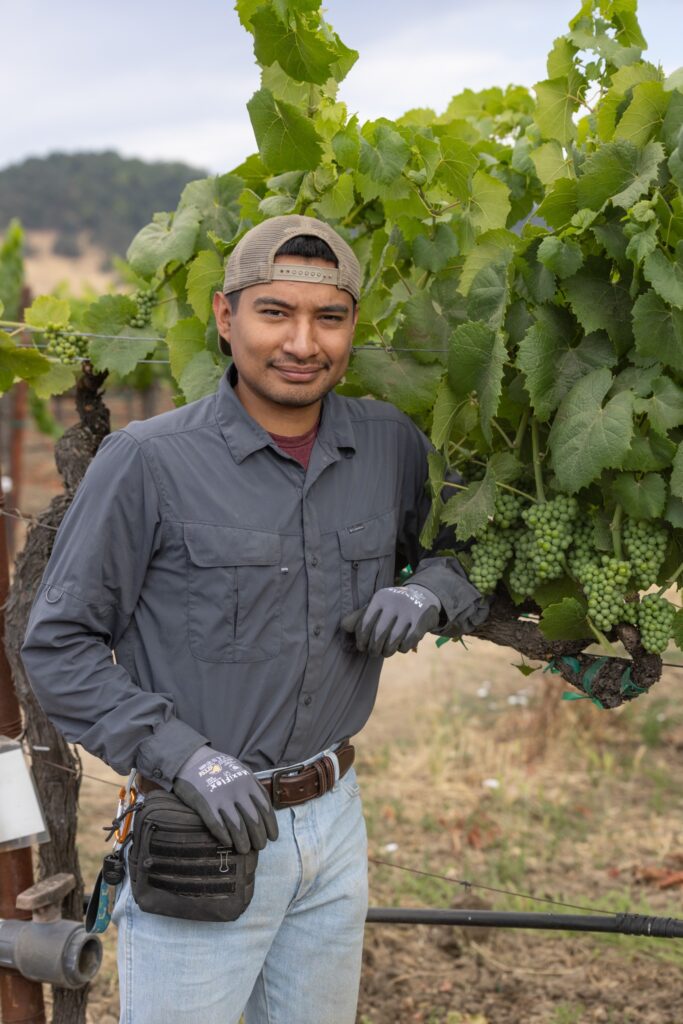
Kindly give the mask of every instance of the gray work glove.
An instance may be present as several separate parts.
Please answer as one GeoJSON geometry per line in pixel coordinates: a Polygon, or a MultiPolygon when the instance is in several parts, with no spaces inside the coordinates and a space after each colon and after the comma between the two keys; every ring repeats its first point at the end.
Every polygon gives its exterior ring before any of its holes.
{"type": "Polygon", "coordinates": [[[426,633],[438,627],[442,607],[439,599],[430,591],[413,583],[400,587],[389,587],[377,591],[366,606],[344,617],[340,626],[349,633],[355,633],[357,650],[366,651],[373,657],[389,657],[398,651],[405,653],[414,648],[426,633]]]}
{"type": "Polygon", "coordinates": [[[173,782],[173,791],[188,806],[197,812],[206,826],[220,842],[242,854],[248,853],[250,849],[259,850],[264,848],[268,839],[275,840],[278,836],[277,820],[268,795],[250,770],[235,758],[215,750],[208,746],[201,746],[181,767],[173,782]]]}

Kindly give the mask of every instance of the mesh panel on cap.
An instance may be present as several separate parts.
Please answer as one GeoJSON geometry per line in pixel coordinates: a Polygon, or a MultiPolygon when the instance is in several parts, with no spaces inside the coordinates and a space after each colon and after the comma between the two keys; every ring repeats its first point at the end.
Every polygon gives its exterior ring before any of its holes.
{"type": "Polygon", "coordinates": [[[266,220],[249,231],[237,244],[227,261],[223,290],[225,294],[257,284],[271,282],[273,262],[277,250],[288,240],[298,235],[311,235],[326,241],[338,261],[338,288],[348,291],[358,302],[360,295],[361,273],[357,258],[348,244],[325,222],[309,217],[298,215],[285,215],[266,220]]]}

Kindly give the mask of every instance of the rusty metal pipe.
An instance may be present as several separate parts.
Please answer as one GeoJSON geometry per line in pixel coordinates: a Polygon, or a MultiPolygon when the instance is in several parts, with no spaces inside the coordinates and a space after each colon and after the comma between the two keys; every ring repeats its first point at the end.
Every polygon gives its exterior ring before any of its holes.
{"type": "MultiPolygon", "coordinates": [[[[5,620],[4,611],[9,589],[9,567],[5,516],[1,514],[5,508],[4,496],[0,490],[0,733],[11,738],[19,737],[22,730],[21,716],[4,642],[5,620]]],[[[14,971],[0,969],[0,1013],[3,1024],[46,1024],[42,985],[24,978],[14,971]]],[[[0,918],[30,919],[30,913],[23,913],[16,910],[16,900],[18,895],[33,884],[31,848],[25,848],[0,854],[0,918]]]]}

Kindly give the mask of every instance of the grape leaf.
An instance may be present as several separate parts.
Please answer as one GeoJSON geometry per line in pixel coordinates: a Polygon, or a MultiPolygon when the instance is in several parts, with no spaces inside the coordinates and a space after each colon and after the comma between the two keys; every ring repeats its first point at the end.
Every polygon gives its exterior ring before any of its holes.
{"type": "Polygon", "coordinates": [[[548,75],[550,79],[568,75],[574,71],[574,60],[577,50],[566,37],[558,37],[553,41],[553,45],[548,54],[546,63],[548,75]]]}
{"type": "Polygon", "coordinates": [[[663,146],[657,142],[650,142],[641,149],[628,140],[620,140],[602,146],[586,159],[577,182],[577,197],[579,206],[598,211],[609,201],[625,209],[633,205],[657,180],[659,164],[665,157],[663,146]]]}
{"type": "MultiPolygon", "coordinates": [[[[236,231],[239,220],[238,201],[246,181],[236,173],[231,173],[189,182],[182,191],[178,211],[187,207],[193,207],[198,210],[201,218],[200,238],[205,245],[207,233],[212,230],[225,239],[231,239],[236,231]]],[[[265,171],[261,168],[261,178],[265,171]]]]}
{"type": "Polygon", "coordinates": [[[550,432],[551,462],[560,487],[568,493],[574,493],[598,477],[604,469],[619,466],[630,447],[633,430],[633,395],[626,391],[617,394],[603,406],[603,401],[611,386],[613,378],[610,370],[605,367],[593,371],[579,381],[565,397],[560,405],[550,432]]]}
{"type": "MultiPolygon", "coordinates": [[[[639,472],[658,472],[670,467],[677,447],[665,437],[659,437],[653,432],[647,435],[638,435],[634,437],[630,448],[621,465],[621,469],[639,472]]],[[[634,406],[637,412],[637,401],[634,406]]]]}
{"type": "Polygon", "coordinates": [[[108,370],[124,376],[134,370],[140,360],[144,359],[153,352],[157,344],[157,340],[153,337],[146,336],[144,330],[139,332],[132,328],[126,328],[126,336],[107,339],[103,338],[92,338],[90,342],[89,351],[93,364],[97,370],[108,370]],[[139,339],[135,337],[139,333],[139,339]]]}
{"type": "Polygon", "coordinates": [[[12,338],[5,331],[0,331],[0,391],[5,391],[9,389],[17,377],[30,381],[46,373],[50,367],[48,359],[42,355],[33,347],[17,346],[12,338]]]}
{"type": "Polygon", "coordinates": [[[215,392],[217,388],[224,371],[221,367],[217,365],[209,351],[205,349],[192,357],[185,366],[178,380],[179,385],[187,401],[191,402],[215,392]]]}
{"type": "Polygon", "coordinates": [[[421,291],[412,295],[404,305],[402,311],[403,321],[395,333],[392,344],[396,351],[403,349],[418,349],[412,352],[413,358],[418,362],[426,364],[438,362],[443,352],[442,362],[448,351],[449,327],[444,317],[438,312],[428,291],[421,291]],[[440,350],[437,352],[429,351],[434,349],[440,350]]]}
{"type": "Polygon", "coordinates": [[[656,360],[679,371],[683,371],[683,311],[670,308],[652,289],[639,296],[633,306],[633,328],[637,352],[645,358],[656,360]]]}
{"type": "Polygon", "coordinates": [[[631,302],[627,289],[621,281],[613,282],[609,279],[610,265],[600,260],[591,257],[582,269],[573,276],[565,280],[563,287],[575,315],[587,333],[605,329],[620,353],[629,348],[632,340],[631,315],[631,302]]]}
{"type": "Polygon", "coordinates": [[[354,193],[353,180],[350,175],[342,174],[334,185],[324,194],[314,207],[323,219],[330,220],[338,220],[346,216],[354,206],[354,193]]]}
{"type": "Polygon", "coordinates": [[[166,342],[169,349],[171,371],[175,380],[179,381],[187,365],[194,356],[206,349],[206,333],[205,324],[196,316],[179,320],[168,332],[166,336],[166,342]]]}
{"type": "Polygon", "coordinates": [[[683,529],[683,499],[670,494],[663,516],[664,519],[677,529],[683,529]]]}
{"type": "Polygon", "coordinates": [[[517,457],[510,451],[495,452],[489,459],[487,463],[486,473],[491,475],[496,483],[511,484],[522,476],[523,468],[517,457]]]}
{"type": "Polygon", "coordinates": [[[543,144],[531,152],[530,156],[538,178],[545,185],[550,185],[559,178],[572,178],[572,172],[570,168],[570,158],[565,155],[559,141],[553,140],[543,144]]]}
{"type": "Polygon", "coordinates": [[[587,610],[585,603],[582,603],[574,597],[565,597],[560,602],[548,605],[544,608],[539,624],[540,630],[548,640],[577,640],[589,638],[592,634],[586,618],[587,610]]]}
{"type": "Polygon", "coordinates": [[[492,263],[502,263],[508,266],[515,251],[519,246],[520,240],[515,234],[505,229],[497,229],[480,234],[477,238],[475,244],[466,256],[457,290],[466,296],[477,273],[484,267],[492,263]]]}
{"type": "Polygon", "coordinates": [[[358,165],[360,152],[360,136],[357,117],[354,115],[345,126],[345,127],[335,134],[332,140],[332,147],[337,162],[341,168],[357,169],[358,165]]]}
{"type": "Polygon", "coordinates": [[[408,356],[402,355],[391,357],[382,349],[375,351],[358,351],[354,353],[347,376],[353,382],[365,387],[365,392],[391,402],[409,415],[423,413],[432,408],[436,388],[443,372],[441,364],[421,365],[408,356]]]}
{"type": "Polygon", "coordinates": [[[658,377],[653,381],[651,398],[637,398],[634,407],[636,414],[646,413],[653,429],[664,437],[672,429],[683,424],[683,389],[669,377],[663,375],[658,377]]]}
{"type": "Polygon", "coordinates": [[[445,224],[436,224],[432,238],[420,233],[413,241],[413,255],[416,265],[433,273],[439,273],[458,253],[459,249],[457,239],[451,228],[445,224]]]}
{"type": "Polygon", "coordinates": [[[468,145],[461,140],[449,137],[443,137],[440,142],[441,148],[441,158],[434,175],[436,180],[442,182],[454,197],[464,202],[468,200],[470,193],[472,177],[478,166],[479,162],[476,156],[468,145]]]}
{"type": "Polygon", "coordinates": [[[670,483],[671,493],[678,497],[683,497],[683,443],[681,443],[673,460],[673,465],[670,483]]]}
{"type": "Polygon", "coordinates": [[[485,266],[476,275],[469,289],[467,307],[469,319],[476,321],[483,321],[493,328],[500,327],[504,319],[509,298],[509,294],[506,263],[502,262],[485,266]]]}
{"type": "Polygon", "coordinates": [[[506,347],[500,335],[486,324],[479,322],[468,322],[457,327],[453,335],[448,362],[448,380],[456,396],[463,398],[475,391],[479,401],[481,427],[486,441],[491,441],[491,421],[496,414],[502,389],[503,371],[507,356],[506,347]]]}
{"type": "Polygon", "coordinates": [[[643,230],[639,231],[632,235],[625,250],[625,255],[630,259],[638,266],[656,249],[658,242],[657,226],[656,222],[652,222],[643,230]]]}
{"type": "Polygon", "coordinates": [[[527,389],[537,417],[542,421],[548,420],[563,398],[578,381],[593,369],[614,364],[616,359],[612,346],[603,333],[588,334],[577,346],[572,346],[572,335],[571,326],[557,309],[549,307],[537,310],[538,320],[529,329],[519,346],[517,364],[524,375],[527,389]]]}
{"type": "MultiPolygon", "coordinates": [[[[136,314],[137,308],[135,302],[129,297],[122,295],[103,295],[86,309],[83,319],[83,323],[87,331],[95,335],[102,335],[115,336],[121,333],[126,329],[126,333],[133,333],[132,329],[128,329],[129,320],[136,314]]],[[[106,342],[107,338],[99,339],[106,342]]]]}
{"type": "Polygon", "coordinates": [[[431,441],[437,449],[443,447],[449,439],[451,431],[461,400],[457,398],[450,387],[446,376],[440,383],[436,395],[432,416],[431,441]]]}
{"type": "Polygon", "coordinates": [[[661,298],[678,309],[683,309],[683,241],[677,244],[676,249],[675,261],[671,262],[663,252],[658,249],[652,252],[645,260],[643,266],[643,274],[661,298]]]}
{"type": "Polygon", "coordinates": [[[294,106],[275,98],[269,90],[262,88],[253,95],[247,106],[262,160],[271,172],[283,172],[289,170],[314,170],[320,162],[322,155],[321,141],[311,121],[294,106]]]}
{"type": "Polygon", "coordinates": [[[71,313],[68,301],[50,296],[39,296],[24,313],[24,322],[36,328],[44,328],[51,324],[57,327],[63,327],[68,324],[71,313]]]}
{"type": "Polygon", "coordinates": [[[662,83],[655,81],[646,81],[634,87],[631,101],[616,127],[614,134],[614,139],[626,139],[638,146],[643,146],[652,136],[658,132],[663,120],[669,100],[669,95],[664,91],[662,83]]]}
{"type": "Polygon", "coordinates": [[[76,368],[55,361],[50,363],[49,369],[32,380],[31,385],[32,390],[39,398],[46,399],[52,396],[61,394],[73,387],[75,380],[76,371],[80,369],[80,362],[76,368]]]}
{"type": "Polygon", "coordinates": [[[410,154],[410,149],[399,133],[384,124],[378,124],[372,133],[373,142],[361,136],[359,167],[361,173],[368,175],[372,181],[387,185],[393,184],[407,162],[410,154]]]}
{"type": "Polygon", "coordinates": [[[543,239],[537,251],[537,257],[540,262],[559,277],[564,278],[572,275],[583,265],[583,253],[578,243],[571,239],[561,239],[555,235],[543,239]]]}
{"type": "Polygon", "coordinates": [[[287,75],[298,81],[323,85],[331,76],[333,64],[338,55],[335,49],[321,36],[311,31],[298,18],[285,24],[272,16],[272,12],[265,5],[252,15],[251,24],[254,31],[254,54],[261,65],[267,66],[277,62],[287,75]]]}
{"type": "Polygon", "coordinates": [[[636,519],[652,519],[661,516],[664,510],[666,499],[666,486],[662,477],[657,473],[638,474],[626,473],[619,473],[615,479],[613,485],[613,491],[616,501],[621,504],[626,514],[636,519]]]}
{"type": "Polygon", "coordinates": [[[211,312],[211,302],[214,291],[221,288],[223,280],[223,262],[214,250],[203,250],[196,257],[190,266],[187,279],[187,292],[188,300],[196,314],[203,323],[207,323],[211,312]]]}
{"type": "Polygon", "coordinates": [[[483,171],[479,171],[473,176],[469,199],[469,216],[471,221],[478,230],[482,232],[505,227],[507,219],[511,206],[508,188],[500,181],[483,171]]]}
{"type": "Polygon", "coordinates": [[[201,216],[199,210],[193,206],[185,206],[174,215],[168,214],[155,214],[153,221],[136,234],[127,251],[127,259],[136,272],[146,278],[153,276],[156,272],[162,270],[172,261],[186,262],[193,252],[199,228],[201,216]]]}
{"type": "Polygon", "coordinates": [[[546,195],[536,211],[535,217],[540,223],[549,225],[554,228],[558,229],[566,225],[577,211],[577,185],[576,181],[562,178],[555,181],[551,190],[547,191],[546,195]]]}
{"type": "Polygon", "coordinates": [[[566,146],[575,136],[575,127],[572,116],[578,108],[575,90],[569,86],[572,76],[563,75],[555,78],[539,82],[534,85],[537,100],[534,119],[545,139],[555,139],[566,146]]]}
{"type": "Polygon", "coordinates": [[[466,541],[484,529],[494,512],[495,505],[496,487],[493,477],[489,474],[483,480],[474,482],[448,500],[445,505],[442,512],[442,521],[447,525],[456,525],[456,535],[459,541],[466,541]]]}

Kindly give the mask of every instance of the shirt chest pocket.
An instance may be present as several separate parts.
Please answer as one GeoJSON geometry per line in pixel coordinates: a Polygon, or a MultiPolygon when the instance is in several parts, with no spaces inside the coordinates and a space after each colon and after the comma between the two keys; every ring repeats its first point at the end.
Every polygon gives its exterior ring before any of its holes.
{"type": "Polygon", "coordinates": [[[211,662],[252,662],[270,659],[278,654],[281,646],[281,543],[277,534],[231,527],[202,524],[184,524],[183,531],[187,560],[187,615],[190,650],[196,659],[211,662]]]}
{"type": "Polygon", "coordinates": [[[338,536],[341,558],[341,596],[342,616],[367,604],[375,591],[394,583],[397,524],[396,512],[392,511],[368,520],[354,524],[338,531],[338,536]]]}

